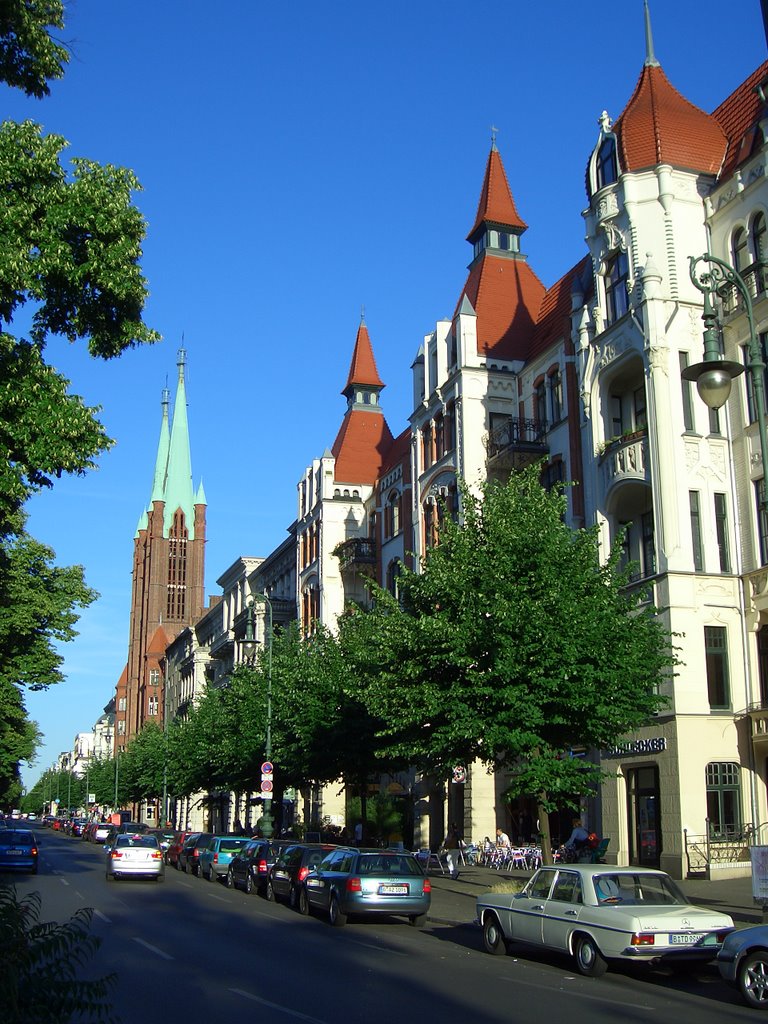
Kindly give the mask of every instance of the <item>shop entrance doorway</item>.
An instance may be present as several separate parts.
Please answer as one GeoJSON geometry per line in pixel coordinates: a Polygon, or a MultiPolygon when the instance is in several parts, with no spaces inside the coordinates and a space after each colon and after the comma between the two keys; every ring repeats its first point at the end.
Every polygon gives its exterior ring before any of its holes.
{"type": "Polygon", "coordinates": [[[659,779],[658,767],[654,765],[627,770],[627,803],[629,834],[629,864],[653,867],[659,867],[662,849],[661,838],[659,779]]]}

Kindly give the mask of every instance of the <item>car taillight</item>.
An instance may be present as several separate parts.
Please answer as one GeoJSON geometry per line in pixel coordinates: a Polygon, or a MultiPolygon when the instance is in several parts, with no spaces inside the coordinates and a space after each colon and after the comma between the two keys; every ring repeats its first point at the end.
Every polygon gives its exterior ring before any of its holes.
{"type": "Polygon", "coordinates": [[[425,877],[423,887],[423,893],[431,893],[431,880],[425,877]]]}
{"type": "Polygon", "coordinates": [[[122,857],[122,853],[120,851],[114,850],[110,852],[110,857],[113,859],[118,859],[122,857]]]}
{"type": "Polygon", "coordinates": [[[362,890],[361,879],[358,877],[351,877],[347,879],[346,886],[346,891],[351,892],[361,892],[362,890]]]}
{"type": "Polygon", "coordinates": [[[151,855],[152,860],[153,859],[162,859],[162,852],[158,851],[154,851],[151,855]]]}
{"type": "Polygon", "coordinates": [[[32,856],[37,856],[38,852],[36,847],[33,846],[30,851],[32,856]]]}
{"type": "Polygon", "coordinates": [[[268,870],[268,866],[266,860],[261,859],[258,863],[258,870],[259,874],[266,874],[268,870]]]}
{"type": "Polygon", "coordinates": [[[213,863],[218,863],[219,856],[218,853],[214,853],[213,858],[213,863]]]}
{"type": "Polygon", "coordinates": [[[631,946],[647,946],[655,944],[655,935],[652,933],[635,933],[631,939],[631,946]]]}
{"type": "Polygon", "coordinates": [[[309,872],[309,868],[305,866],[300,868],[298,875],[298,881],[301,882],[304,880],[309,872]]]}

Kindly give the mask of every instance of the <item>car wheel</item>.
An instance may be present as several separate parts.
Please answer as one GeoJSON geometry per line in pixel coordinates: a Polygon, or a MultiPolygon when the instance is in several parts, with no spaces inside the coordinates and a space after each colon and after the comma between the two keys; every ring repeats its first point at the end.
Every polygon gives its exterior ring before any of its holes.
{"type": "Polygon", "coordinates": [[[254,885],[253,878],[250,872],[246,875],[245,886],[245,890],[248,895],[252,894],[254,889],[254,885]]]}
{"type": "Polygon", "coordinates": [[[507,951],[506,941],[499,921],[497,917],[494,913],[490,913],[485,916],[483,923],[483,943],[485,951],[493,955],[505,955],[507,951]]]}
{"type": "Polygon", "coordinates": [[[342,927],[346,925],[347,921],[347,914],[343,913],[341,910],[338,898],[335,894],[332,894],[329,905],[329,918],[330,924],[334,927],[342,927]]]}
{"type": "Polygon", "coordinates": [[[303,886],[299,891],[298,895],[297,906],[298,913],[304,916],[308,916],[310,912],[310,905],[306,889],[303,886]]]}
{"type": "Polygon", "coordinates": [[[591,977],[599,977],[606,973],[607,964],[592,936],[582,935],[577,938],[574,953],[578,972],[584,976],[591,977]]]}
{"type": "Polygon", "coordinates": [[[740,993],[747,1004],[754,1009],[768,1010],[768,951],[759,951],[751,954],[744,959],[738,968],[737,982],[740,993]]]}
{"type": "Polygon", "coordinates": [[[199,877],[199,866],[197,862],[192,863],[191,872],[192,873],[194,877],[199,877]]]}
{"type": "Polygon", "coordinates": [[[408,920],[409,924],[413,927],[421,929],[425,926],[427,919],[427,914],[425,913],[423,914],[411,915],[408,920]]]}
{"type": "Polygon", "coordinates": [[[231,870],[228,870],[226,877],[226,885],[229,890],[235,888],[235,882],[233,874],[231,870]]]}
{"type": "Polygon", "coordinates": [[[268,879],[265,888],[264,894],[267,901],[271,902],[275,902],[275,893],[271,879],[268,879]]]}

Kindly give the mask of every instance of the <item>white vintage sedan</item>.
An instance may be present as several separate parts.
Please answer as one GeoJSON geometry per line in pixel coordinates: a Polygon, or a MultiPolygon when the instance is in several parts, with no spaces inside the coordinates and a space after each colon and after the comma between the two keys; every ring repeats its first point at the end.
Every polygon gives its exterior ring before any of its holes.
{"type": "Polygon", "coordinates": [[[492,954],[505,954],[509,942],[518,942],[572,954],[579,974],[596,977],[604,974],[609,959],[649,962],[684,960],[711,960],[716,956],[726,935],[735,928],[731,916],[691,905],[675,882],[665,873],[654,869],[572,864],[541,867],[519,894],[490,892],[477,897],[477,921],[483,929],[484,950],[492,954]]]}

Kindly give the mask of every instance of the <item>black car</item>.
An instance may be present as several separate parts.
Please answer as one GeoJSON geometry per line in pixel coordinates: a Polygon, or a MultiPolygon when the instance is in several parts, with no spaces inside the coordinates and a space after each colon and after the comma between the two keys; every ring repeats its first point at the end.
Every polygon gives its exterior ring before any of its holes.
{"type": "Polygon", "coordinates": [[[191,833],[184,842],[179,853],[178,862],[178,867],[185,872],[189,872],[197,876],[199,873],[199,856],[201,849],[205,847],[213,836],[213,833],[205,832],[191,833]]]}
{"type": "Polygon", "coordinates": [[[257,892],[265,895],[270,870],[280,852],[289,844],[284,840],[269,840],[262,838],[256,838],[247,843],[233,858],[229,865],[226,877],[226,883],[229,888],[242,888],[248,893],[257,892]]]}
{"type": "Polygon", "coordinates": [[[269,900],[286,899],[291,907],[297,909],[299,888],[309,871],[318,866],[336,846],[329,844],[303,843],[292,843],[281,850],[269,872],[266,884],[265,896],[269,900]]]}

